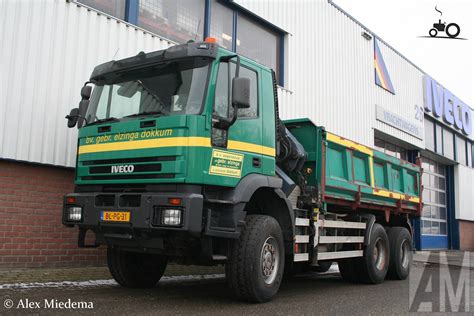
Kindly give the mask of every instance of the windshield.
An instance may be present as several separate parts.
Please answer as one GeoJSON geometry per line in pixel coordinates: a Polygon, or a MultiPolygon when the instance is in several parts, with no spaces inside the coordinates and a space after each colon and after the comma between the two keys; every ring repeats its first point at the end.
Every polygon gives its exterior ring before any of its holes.
{"type": "Polygon", "coordinates": [[[177,61],[113,75],[113,79],[104,84],[97,84],[94,89],[86,115],[86,119],[89,124],[102,120],[113,119],[120,119],[125,117],[151,114],[166,115],[199,114],[202,109],[203,99],[206,86],[209,63],[208,59],[190,59],[177,61]]]}

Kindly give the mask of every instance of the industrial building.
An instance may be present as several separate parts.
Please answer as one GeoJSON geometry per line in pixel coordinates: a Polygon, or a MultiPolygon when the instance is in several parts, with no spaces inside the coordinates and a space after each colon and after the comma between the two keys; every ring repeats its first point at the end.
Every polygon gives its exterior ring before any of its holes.
{"type": "Polygon", "coordinates": [[[78,130],[67,128],[64,116],[80,101],[79,90],[88,79],[95,65],[135,55],[140,51],[149,52],[192,40],[200,41],[209,36],[215,37],[220,45],[275,69],[279,86],[280,113],[283,119],[307,117],[331,132],[412,162],[420,156],[424,172],[422,181],[424,206],[421,219],[414,221],[416,248],[421,249],[453,249],[474,250],[474,152],[473,109],[442,85],[443,78],[434,79],[332,1],[324,0],[291,1],[233,0],[56,0],[14,1],[0,1],[0,150],[0,267],[53,266],[103,263],[104,249],[77,249],[76,231],[67,230],[61,226],[62,195],[73,190],[74,170],[78,130]]]}

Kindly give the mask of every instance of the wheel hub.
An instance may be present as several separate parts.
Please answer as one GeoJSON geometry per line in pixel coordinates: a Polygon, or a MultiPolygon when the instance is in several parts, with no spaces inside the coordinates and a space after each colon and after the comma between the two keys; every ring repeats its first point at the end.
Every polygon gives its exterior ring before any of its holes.
{"type": "Polygon", "coordinates": [[[276,277],[278,271],[279,265],[279,249],[276,240],[272,237],[267,238],[262,247],[261,255],[260,260],[261,266],[261,270],[264,281],[267,284],[272,284],[276,277]]]}
{"type": "Polygon", "coordinates": [[[405,239],[402,244],[400,248],[400,254],[401,262],[401,266],[405,269],[407,268],[411,260],[410,258],[411,254],[411,248],[409,243],[408,240],[405,239]]]}
{"type": "Polygon", "coordinates": [[[380,238],[376,240],[374,249],[373,254],[373,258],[375,265],[375,267],[379,270],[383,270],[386,264],[386,260],[387,250],[385,247],[381,238],[380,238]]]}

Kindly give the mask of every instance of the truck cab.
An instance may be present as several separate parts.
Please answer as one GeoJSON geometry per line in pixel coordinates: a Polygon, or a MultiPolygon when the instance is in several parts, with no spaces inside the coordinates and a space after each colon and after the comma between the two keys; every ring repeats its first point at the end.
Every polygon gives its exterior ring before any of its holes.
{"type": "MultiPolygon", "coordinates": [[[[234,189],[240,181],[251,175],[275,177],[275,117],[271,70],[250,60],[220,48],[214,43],[189,43],[155,53],[138,55],[124,60],[105,63],[95,68],[89,80],[95,87],[90,97],[85,96],[80,114],[75,117],[80,125],[76,174],[76,194],[67,197],[75,197],[87,210],[80,222],[85,227],[89,223],[93,226],[100,222],[100,231],[124,231],[139,227],[149,228],[150,232],[187,233],[195,237],[201,237],[202,221],[198,219],[207,217],[210,222],[216,221],[215,229],[226,228],[219,234],[228,235],[237,231],[237,218],[219,219],[219,215],[204,209],[204,189],[211,195],[222,195],[225,189],[213,194],[215,187],[234,189]]],[[[120,238],[110,238],[109,243],[122,242],[120,238]]]]}
{"type": "MultiPolygon", "coordinates": [[[[408,216],[415,214],[421,201],[401,192],[420,195],[419,166],[398,166],[402,175],[411,174],[410,186],[397,193],[400,201],[392,201],[393,195],[382,195],[375,186],[373,152],[366,148],[357,156],[372,153],[356,165],[350,165],[351,149],[361,147],[332,136],[328,138],[324,129],[307,120],[284,123],[279,119],[275,73],[267,67],[220,47],[211,39],[204,42],[193,42],[98,65],[82,89],[80,104],[67,117],[69,127],[79,127],[74,193],[65,195],[62,219],[64,225],[79,228],[78,247],[107,246],[107,262],[112,275],[123,287],[153,287],[162,276],[168,262],[184,264],[225,264],[228,283],[238,298],[264,303],[277,294],[285,267],[289,271],[302,266],[320,267],[335,260],[345,260],[347,266],[353,266],[353,260],[372,256],[375,248],[384,261],[380,266],[360,272],[362,281],[380,283],[389,269],[389,240],[382,227],[398,226],[411,251],[408,216]],[[343,166],[362,170],[367,179],[363,182],[339,177],[338,181],[357,181],[345,187],[346,196],[326,185],[332,166],[325,153],[328,142],[334,142],[327,151],[344,160],[343,166]],[[373,245],[368,242],[372,233],[382,235],[382,244],[373,245]],[[86,234],[90,230],[95,236],[95,242],[86,244],[86,234]],[[398,214],[391,219],[386,215],[391,212],[398,214]]],[[[381,158],[376,163],[398,165],[398,162],[381,158]]],[[[398,267],[407,256],[390,265],[398,267]]],[[[354,273],[346,270],[347,279],[354,278],[354,273]]],[[[407,277],[406,268],[399,277],[407,277]]]]}

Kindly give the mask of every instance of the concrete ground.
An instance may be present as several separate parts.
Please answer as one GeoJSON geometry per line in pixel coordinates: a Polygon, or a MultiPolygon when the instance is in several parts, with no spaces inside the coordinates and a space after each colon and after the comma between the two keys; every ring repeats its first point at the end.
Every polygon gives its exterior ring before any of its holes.
{"type": "Polygon", "coordinates": [[[387,280],[381,284],[375,285],[347,284],[340,276],[336,264],[325,274],[308,273],[285,279],[276,298],[271,302],[263,304],[251,304],[234,300],[226,284],[222,267],[186,267],[170,265],[165,275],[156,288],[145,290],[133,290],[120,287],[113,280],[105,267],[94,268],[40,269],[33,271],[0,272],[0,315],[32,313],[37,314],[63,314],[67,312],[111,315],[134,314],[158,314],[162,315],[189,314],[224,314],[228,315],[257,314],[293,315],[300,314],[348,314],[355,315],[378,314],[403,314],[413,311],[461,311],[474,312],[474,270],[471,263],[467,264],[462,253],[449,253],[447,262],[453,265],[438,265],[435,260],[441,256],[419,252],[415,255],[410,278],[403,281],[387,280]],[[442,297],[440,289],[444,289],[443,284],[448,284],[448,294],[442,297]],[[71,310],[72,303],[83,304],[71,310]],[[455,290],[449,293],[449,286],[455,290]],[[5,277],[5,273],[10,274],[10,278],[5,277]]]}

